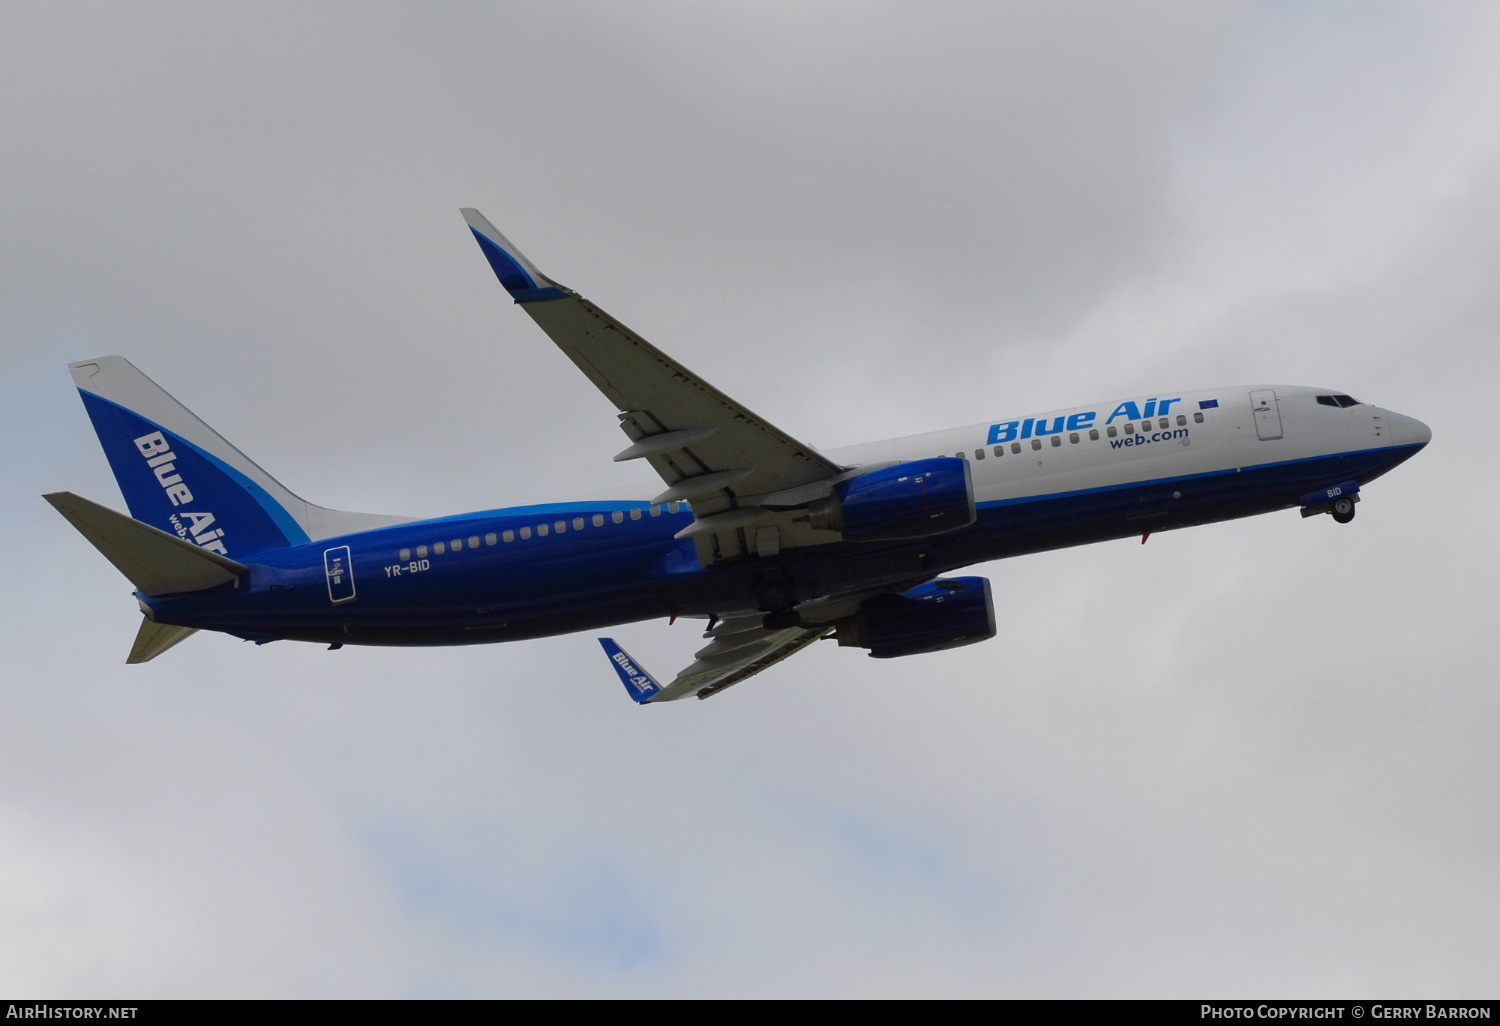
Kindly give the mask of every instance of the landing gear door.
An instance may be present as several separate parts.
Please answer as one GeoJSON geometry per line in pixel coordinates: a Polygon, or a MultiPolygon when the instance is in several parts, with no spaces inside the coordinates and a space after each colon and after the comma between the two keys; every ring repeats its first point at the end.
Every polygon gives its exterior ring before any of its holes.
{"type": "Polygon", "coordinates": [[[1249,393],[1254,415],[1257,435],[1260,440],[1275,440],[1283,437],[1282,423],[1276,396],[1273,390],[1266,389],[1253,391],[1249,393]]]}

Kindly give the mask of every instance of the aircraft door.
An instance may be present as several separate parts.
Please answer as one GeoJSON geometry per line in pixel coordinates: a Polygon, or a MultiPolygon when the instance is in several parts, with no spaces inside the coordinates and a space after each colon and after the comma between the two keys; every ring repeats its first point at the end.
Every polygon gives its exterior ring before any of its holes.
{"type": "Polygon", "coordinates": [[[325,573],[330,601],[336,605],[354,600],[356,595],[352,569],[352,559],[350,547],[346,545],[327,549],[324,554],[325,573]]]}
{"type": "Polygon", "coordinates": [[[1254,415],[1257,437],[1261,440],[1274,440],[1283,438],[1283,428],[1277,400],[1274,390],[1267,389],[1252,391],[1249,395],[1254,415]]]}

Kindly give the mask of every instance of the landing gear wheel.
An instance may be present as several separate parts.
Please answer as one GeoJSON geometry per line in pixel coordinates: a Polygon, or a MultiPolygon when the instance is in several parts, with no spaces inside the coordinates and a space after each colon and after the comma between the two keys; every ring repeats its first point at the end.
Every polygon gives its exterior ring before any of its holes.
{"type": "Polygon", "coordinates": [[[1340,497],[1332,502],[1330,513],[1336,523],[1343,524],[1349,524],[1355,517],[1355,504],[1352,498],[1346,497],[1340,497]]]}

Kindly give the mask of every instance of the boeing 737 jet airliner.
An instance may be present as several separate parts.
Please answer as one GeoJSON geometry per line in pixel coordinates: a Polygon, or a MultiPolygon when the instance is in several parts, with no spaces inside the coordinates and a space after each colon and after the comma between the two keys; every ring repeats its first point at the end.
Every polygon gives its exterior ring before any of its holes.
{"type": "Polygon", "coordinates": [[[708,643],[675,679],[661,684],[608,637],[600,641],[631,697],[639,703],[714,695],[827,636],[881,658],[933,652],[986,640],[996,633],[990,582],[977,576],[941,576],[977,562],[1288,509],[1349,523],[1365,486],[1418,452],[1432,437],[1425,424],[1330,389],[1257,385],[1141,395],[821,453],[768,423],[574,292],[544,275],[476,210],[463,213],[484,256],[509,294],[616,408],[629,443],[614,460],[644,460],[663,482],[585,501],[560,501],[423,520],[330,510],[291,493],[124,359],[113,355],[71,364],[72,375],[129,508],[129,517],[67,492],[45,497],[133,583],[144,619],[127,661],[146,662],[201,628],[261,643],[287,639],[342,645],[453,645],[535,638],[661,617],[705,617],[708,643]]]}

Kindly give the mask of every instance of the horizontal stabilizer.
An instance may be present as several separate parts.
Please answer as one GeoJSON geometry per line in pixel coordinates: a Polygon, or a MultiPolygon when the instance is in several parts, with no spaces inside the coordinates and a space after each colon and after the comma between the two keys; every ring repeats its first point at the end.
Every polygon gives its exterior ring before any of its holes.
{"type": "Polygon", "coordinates": [[[198,591],[228,583],[247,572],[247,566],[69,492],[58,492],[42,496],[61,514],[143,593],[149,596],[198,591]]]}
{"type": "Polygon", "coordinates": [[[193,628],[162,624],[144,618],[126,662],[130,665],[147,662],[169,649],[196,632],[197,628],[193,628]]]}
{"type": "Polygon", "coordinates": [[[600,638],[599,640],[632,700],[639,704],[644,704],[652,700],[661,690],[661,685],[611,638],[600,638]]]}

